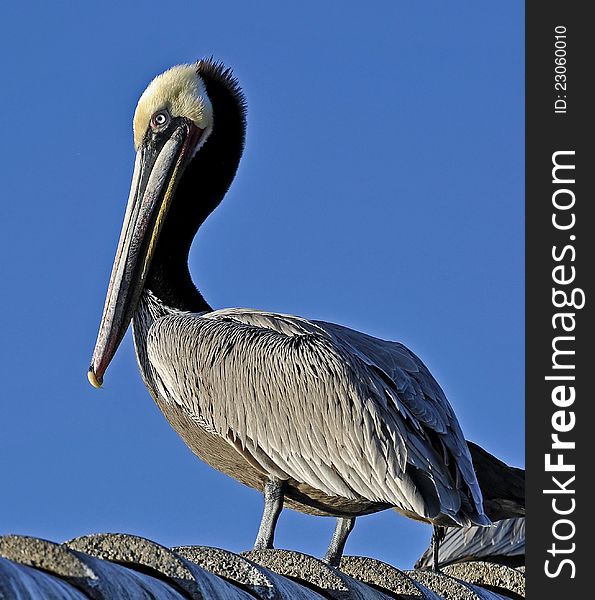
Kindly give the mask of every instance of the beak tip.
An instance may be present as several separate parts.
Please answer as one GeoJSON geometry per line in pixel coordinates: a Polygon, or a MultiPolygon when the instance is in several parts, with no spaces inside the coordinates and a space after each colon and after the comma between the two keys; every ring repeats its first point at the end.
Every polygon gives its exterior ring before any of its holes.
{"type": "Polygon", "coordinates": [[[94,371],[92,365],[89,369],[87,374],[88,376],[89,383],[94,387],[98,389],[102,387],[103,381],[103,377],[97,377],[94,371]]]}

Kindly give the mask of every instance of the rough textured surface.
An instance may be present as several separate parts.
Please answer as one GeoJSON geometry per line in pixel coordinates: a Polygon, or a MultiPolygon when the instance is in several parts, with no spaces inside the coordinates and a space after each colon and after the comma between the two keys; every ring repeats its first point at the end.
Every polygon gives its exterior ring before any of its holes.
{"type": "Polygon", "coordinates": [[[476,585],[479,585],[498,592],[505,595],[515,594],[515,597],[525,598],[525,575],[518,570],[504,565],[491,564],[486,562],[470,562],[454,564],[444,567],[443,572],[448,575],[476,585]]]}
{"type": "Polygon", "coordinates": [[[420,583],[413,580],[403,572],[388,564],[371,558],[352,556],[344,556],[341,561],[340,568],[342,572],[369,585],[386,590],[408,600],[418,599],[439,600],[438,596],[420,583]]]}
{"type": "Polygon", "coordinates": [[[193,546],[169,549],[147,539],[125,534],[99,534],[77,538],[62,544],[25,536],[0,536],[0,600],[64,599],[69,600],[253,600],[386,600],[390,599],[419,600],[495,600],[524,598],[524,571],[486,562],[461,563],[445,568],[443,573],[418,570],[403,572],[385,563],[365,557],[344,557],[338,570],[317,559],[300,553],[283,550],[252,551],[239,555],[221,549],[193,546]]]}
{"type": "Polygon", "coordinates": [[[505,597],[482,588],[459,580],[449,576],[441,572],[427,571],[421,571],[409,571],[408,573],[412,578],[426,586],[435,592],[442,598],[449,600],[505,600],[505,597]]]}
{"type": "Polygon", "coordinates": [[[15,563],[7,559],[0,557],[0,600],[27,600],[41,598],[48,600],[83,600],[87,598],[84,594],[64,581],[49,574],[24,565],[15,563]]]}
{"type": "Polygon", "coordinates": [[[249,559],[270,569],[283,576],[299,580],[337,600],[387,600],[389,596],[346,575],[340,571],[313,557],[297,552],[285,550],[262,550],[243,553],[249,559]]]}
{"type": "Polygon", "coordinates": [[[197,546],[174,547],[175,552],[214,574],[247,588],[259,598],[266,600],[314,600],[323,598],[311,590],[291,580],[281,576],[253,562],[242,556],[220,549],[197,546]]]}
{"type": "Polygon", "coordinates": [[[168,549],[145,538],[124,534],[97,534],[78,538],[67,543],[68,547],[96,557],[146,570],[169,581],[171,586],[193,599],[200,600],[206,599],[229,600],[239,598],[246,600],[250,598],[248,594],[220,579],[168,549]]]}
{"type": "Polygon", "coordinates": [[[17,563],[38,569],[37,573],[46,573],[56,577],[62,586],[66,582],[92,599],[101,600],[109,598],[136,599],[142,600],[154,598],[156,594],[165,599],[177,599],[182,597],[173,589],[154,577],[100,560],[88,555],[71,550],[66,546],[40,539],[22,536],[6,536],[0,538],[0,555],[17,563]]]}
{"type": "Polygon", "coordinates": [[[33,567],[55,574],[60,578],[85,581],[96,581],[97,577],[90,565],[80,556],[63,545],[37,538],[23,536],[9,535],[0,538],[0,556],[33,567]]]}

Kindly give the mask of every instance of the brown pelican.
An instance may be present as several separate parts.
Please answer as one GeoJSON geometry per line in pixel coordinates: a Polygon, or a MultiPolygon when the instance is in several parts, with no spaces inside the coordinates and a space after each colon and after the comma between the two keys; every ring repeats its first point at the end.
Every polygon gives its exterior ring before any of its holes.
{"type": "Polygon", "coordinates": [[[188,268],[188,251],[198,228],[221,201],[233,179],[242,153],[245,133],[245,100],[235,78],[221,65],[207,59],[192,65],[176,66],[155,78],[140,98],[134,117],[134,142],[137,153],[130,194],[89,374],[89,381],[98,388],[131,320],[137,357],[144,382],[160,409],[191,450],[209,465],[264,493],[264,512],[254,548],[272,548],[276,522],[284,503],[306,513],[338,517],[337,527],[325,559],[336,565],[356,516],[392,508],[409,517],[439,526],[489,526],[470,452],[454,412],[442,390],[420,359],[402,344],[378,339],[336,324],[244,308],[213,310],[194,286],[188,268]]]}

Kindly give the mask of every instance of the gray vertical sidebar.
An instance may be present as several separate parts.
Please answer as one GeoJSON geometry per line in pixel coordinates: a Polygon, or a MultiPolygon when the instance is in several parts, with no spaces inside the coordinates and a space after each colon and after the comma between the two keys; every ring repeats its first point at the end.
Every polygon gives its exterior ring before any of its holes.
{"type": "Polygon", "coordinates": [[[595,402],[595,331],[593,325],[593,280],[595,276],[595,151],[595,107],[593,78],[594,38],[586,3],[534,0],[526,3],[526,421],[527,513],[527,596],[530,600],[593,597],[593,518],[591,514],[595,499],[588,496],[595,473],[595,424],[592,407],[595,402]]]}

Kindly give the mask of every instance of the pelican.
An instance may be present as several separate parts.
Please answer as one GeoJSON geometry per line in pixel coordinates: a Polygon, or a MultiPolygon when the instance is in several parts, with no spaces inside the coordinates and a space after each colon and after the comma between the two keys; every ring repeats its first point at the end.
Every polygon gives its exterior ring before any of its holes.
{"type": "Polygon", "coordinates": [[[204,462],[264,494],[264,509],[254,549],[272,548],[277,520],[284,505],[306,513],[339,518],[325,559],[336,566],[357,516],[392,508],[405,516],[437,526],[489,526],[470,451],[451,405],[423,362],[403,344],[378,339],[337,324],[245,308],[212,309],[192,282],[187,264],[190,245],[199,227],[222,200],[234,177],[243,151],[246,124],[244,95],[230,70],[212,60],[202,60],[195,64],[175,66],[155,78],[140,97],[132,122],[136,155],[131,189],[88,376],[91,384],[98,387],[131,321],[137,358],[143,381],[162,412],[190,449],[204,462]]]}

